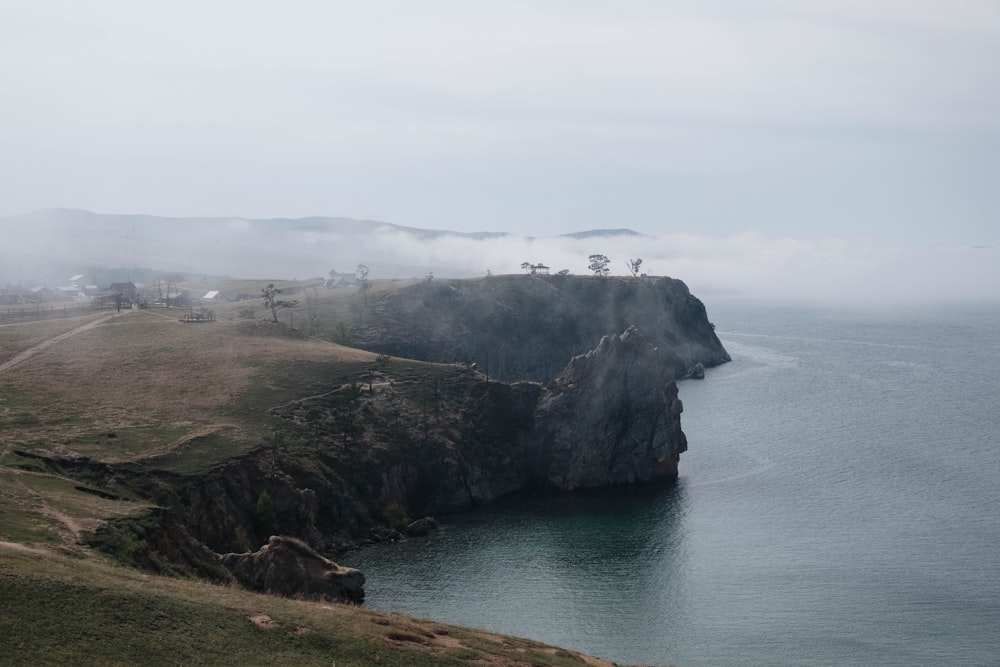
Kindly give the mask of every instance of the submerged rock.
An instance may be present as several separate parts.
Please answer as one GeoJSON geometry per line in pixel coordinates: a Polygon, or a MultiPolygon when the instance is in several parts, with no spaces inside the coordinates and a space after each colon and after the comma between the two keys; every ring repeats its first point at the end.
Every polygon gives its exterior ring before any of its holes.
{"type": "Polygon", "coordinates": [[[255,591],[290,596],[299,596],[311,599],[363,602],[365,577],[360,570],[341,566],[325,558],[299,539],[273,535],[259,551],[239,554],[231,553],[220,556],[220,561],[243,586],[255,591]]]}
{"type": "Polygon", "coordinates": [[[384,526],[379,526],[369,530],[368,535],[368,540],[375,543],[384,542],[394,542],[399,540],[401,536],[397,530],[384,526]]]}
{"type": "Polygon", "coordinates": [[[705,369],[703,363],[697,363],[689,370],[684,379],[705,379],[705,369]]]}
{"type": "Polygon", "coordinates": [[[408,537],[420,537],[425,536],[432,530],[436,530],[438,525],[435,519],[431,517],[425,517],[414,521],[407,526],[404,532],[408,537]]]}

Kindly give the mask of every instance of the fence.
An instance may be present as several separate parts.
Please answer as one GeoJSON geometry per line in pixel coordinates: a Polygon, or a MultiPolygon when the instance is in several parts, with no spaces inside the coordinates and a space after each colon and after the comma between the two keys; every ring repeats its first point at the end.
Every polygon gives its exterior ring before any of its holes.
{"type": "Polygon", "coordinates": [[[99,310],[90,303],[83,302],[76,304],[68,304],[47,306],[43,305],[31,305],[4,307],[0,307],[0,323],[13,322],[22,322],[60,318],[80,315],[99,310]]]}

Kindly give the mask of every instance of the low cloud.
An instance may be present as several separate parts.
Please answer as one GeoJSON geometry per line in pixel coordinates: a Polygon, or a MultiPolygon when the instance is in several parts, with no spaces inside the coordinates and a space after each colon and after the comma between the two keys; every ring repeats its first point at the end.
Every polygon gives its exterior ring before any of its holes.
{"type": "Polygon", "coordinates": [[[682,278],[703,301],[718,297],[739,297],[793,303],[888,308],[944,303],[1000,300],[995,287],[1000,283],[1000,247],[982,247],[885,245],[842,239],[807,240],[769,237],[755,232],[724,236],[677,234],[660,236],[620,235],[581,238],[504,235],[482,238],[459,234],[408,229],[380,223],[341,219],[268,221],[229,219],[176,219],[141,216],[103,216],[73,211],[52,211],[2,220],[8,251],[0,251],[0,283],[48,282],[49,286],[66,278],[45,273],[54,262],[60,269],[93,265],[136,267],[264,279],[321,277],[331,270],[350,271],[362,262],[370,267],[372,278],[443,277],[469,277],[522,272],[522,262],[546,264],[553,273],[563,270],[588,275],[588,255],[606,254],[612,274],[627,275],[627,261],[641,257],[644,274],[682,278]]]}

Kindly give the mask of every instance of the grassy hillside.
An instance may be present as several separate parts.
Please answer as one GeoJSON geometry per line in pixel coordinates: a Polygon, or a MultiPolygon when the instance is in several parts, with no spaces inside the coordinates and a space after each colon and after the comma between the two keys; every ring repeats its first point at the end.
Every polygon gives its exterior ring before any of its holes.
{"type": "Polygon", "coordinates": [[[318,603],[250,593],[241,589],[176,578],[159,577],[111,565],[86,554],[68,555],[57,550],[0,541],[0,663],[11,665],[56,665],[79,664],[120,665],[188,664],[193,665],[274,665],[278,664],[358,666],[376,665],[413,666],[433,665],[560,666],[606,665],[610,663],[531,641],[343,605],[318,603]]]}

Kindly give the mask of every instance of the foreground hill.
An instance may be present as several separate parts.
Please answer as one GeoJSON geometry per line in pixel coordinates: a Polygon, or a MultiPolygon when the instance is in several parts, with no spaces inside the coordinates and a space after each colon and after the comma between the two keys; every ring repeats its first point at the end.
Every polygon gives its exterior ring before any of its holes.
{"type": "Polygon", "coordinates": [[[153,576],[79,554],[68,555],[55,550],[0,541],[0,662],[6,665],[108,664],[113,665],[187,664],[206,665],[325,665],[461,666],[485,664],[501,667],[611,667],[612,663],[533,641],[345,605],[333,605],[261,594],[179,578],[153,576]]]}

